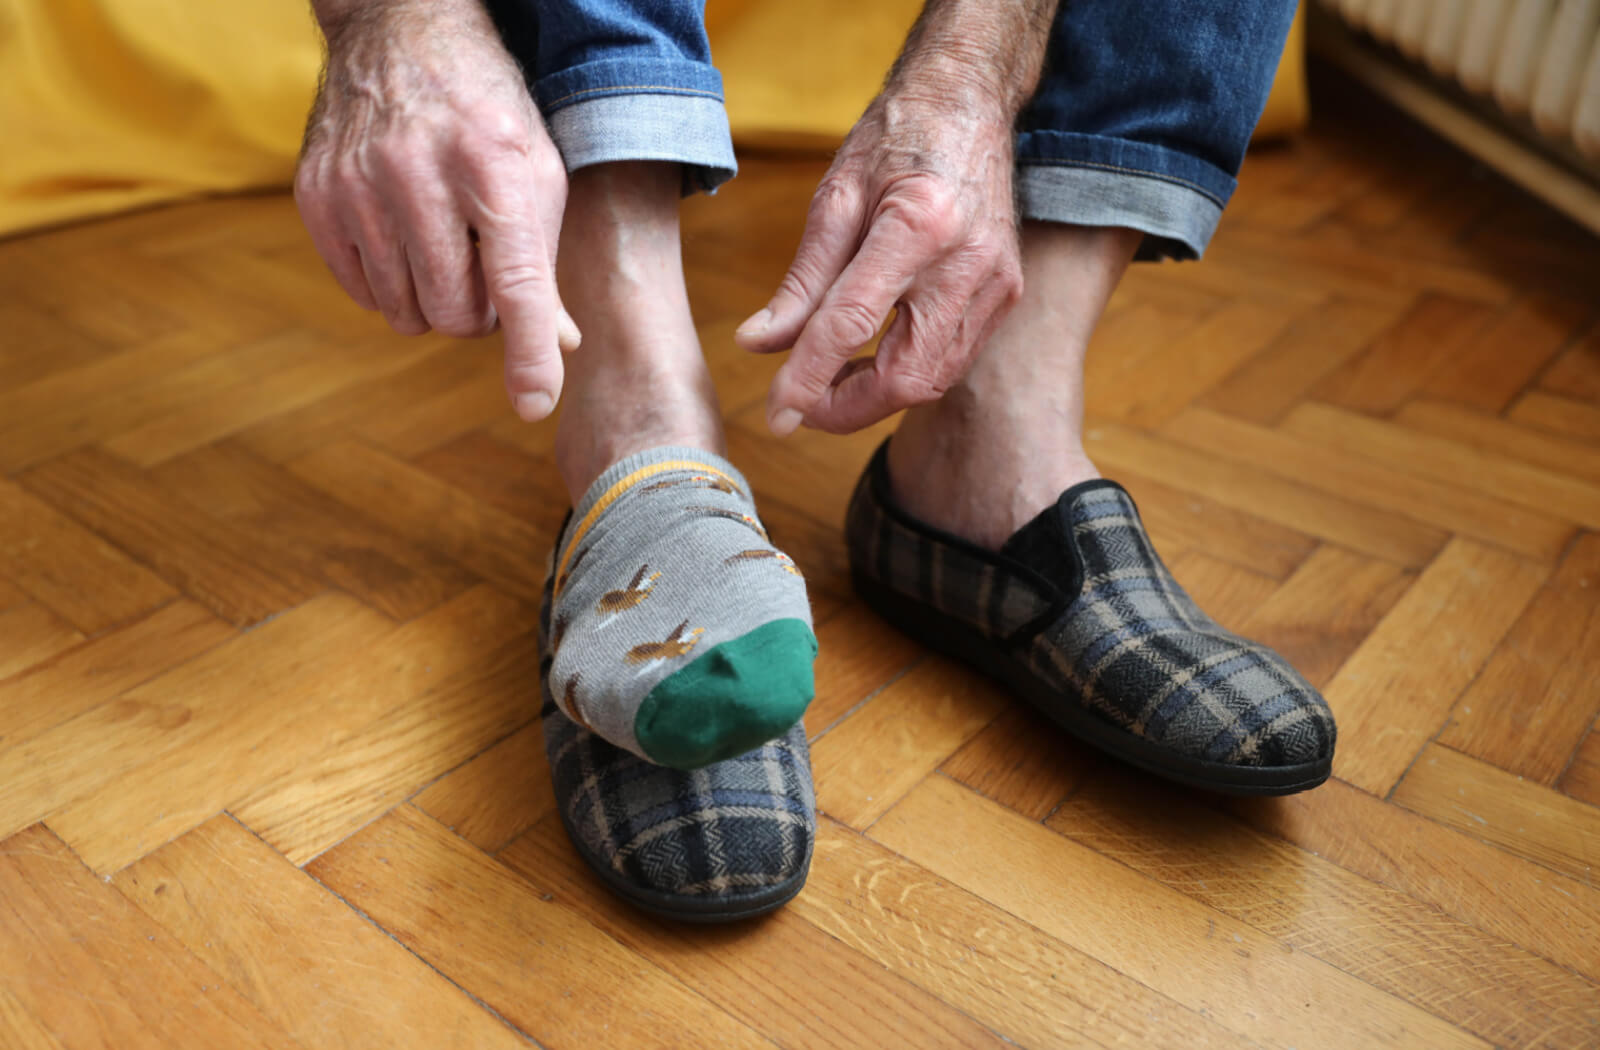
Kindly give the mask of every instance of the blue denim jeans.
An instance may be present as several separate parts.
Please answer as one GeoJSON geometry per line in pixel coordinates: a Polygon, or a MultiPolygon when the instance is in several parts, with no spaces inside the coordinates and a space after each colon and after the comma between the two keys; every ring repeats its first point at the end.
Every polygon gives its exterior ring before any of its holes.
{"type": "MultiPolygon", "coordinates": [[[[1017,196],[1021,218],[1081,225],[1130,227],[1146,234],[1140,258],[1196,258],[1204,251],[1231,193],[1252,130],[1261,113],[1294,11],[1296,0],[1065,0],[1054,24],[1041,85],[1017,121],[1017,196]]],[[[684,166],[686,191],[711,190],[736,172],[719,74],[712,64],[701,4],[695,0],[487,0],[510,50],[518,58],[569,170],[616,160],[673,160],[684,166]]]]}

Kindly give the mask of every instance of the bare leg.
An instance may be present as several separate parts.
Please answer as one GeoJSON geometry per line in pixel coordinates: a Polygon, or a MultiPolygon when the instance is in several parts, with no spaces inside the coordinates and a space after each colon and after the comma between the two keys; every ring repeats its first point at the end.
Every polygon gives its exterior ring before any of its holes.
{"type": "Polygon", "coordinates": [[[670,444],[723,452],[725,444],[715,392],[698,343],[684,283],[678,221],[681,175],[677,164],[628,162],[587,167],[572,175],[558,258],[558,276],[564,302],[583,333],[583,345],[566,359],[567,374],[555,447],[556,461],[574,503],[606,468],[629,454],[670,444]]]}
{"type": "Polygon", "coordinates": [[[994,550],[1072,485],[1099,475],[1082,446],[1083,363],[1090,337],[1142,234],[1128,229],[1083,227],[1029,222],[1023,228],[1022,251],[1026,286],[1021,302],[997,328],[968,375],[939,401],[907,412],[889,447],[889,469],[895,500],[913,517],[994,550]]]}

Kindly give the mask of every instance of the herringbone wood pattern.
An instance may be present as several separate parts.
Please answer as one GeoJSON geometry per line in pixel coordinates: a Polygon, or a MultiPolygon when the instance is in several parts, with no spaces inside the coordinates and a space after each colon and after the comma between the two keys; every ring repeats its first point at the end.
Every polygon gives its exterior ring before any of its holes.
{"type": "Polygon", "coordinates": [[[821,163],[755,158],[721,196],[688,204],[688,254],[697,314],[732,423],[732,456],[752,476],[774,534],[809,573],[820,627],[819,697],[809,717],[823,817],[810,887],[781,914],[737,929],[687,930],[651,922],[614,901],[576,861],[554,813],[540,744],[530,634],[545,552],[564,509],[546,426],[519,425],[502,400],[495,344],[398,338],[342,300],[282,195],[190,204],[0,244],[0,1041],[26,1047],[837,1046],[1591,1046],[1600,1044],[1600,735],[1590,734],[1600,702],[1600,246],[1406,127],[1363,115],[1326,118],[1300,143],[1257,155],[1207,262],[1135,269],[1117,295],[1091,356],[1089,448],[1104,470],[1129,485],[1176,574],[1226,623],[1282,649],[1327,693],[1343,726],[1335,781],[1294,799],[1229,802],[1171,788],[1100,760],[983,681],[895,635],[851,598],[838,528],[850,484],[881,433],[770,439],[761,404],[775,362],[734,351],[729,334],[780,276],[821,163]]]}

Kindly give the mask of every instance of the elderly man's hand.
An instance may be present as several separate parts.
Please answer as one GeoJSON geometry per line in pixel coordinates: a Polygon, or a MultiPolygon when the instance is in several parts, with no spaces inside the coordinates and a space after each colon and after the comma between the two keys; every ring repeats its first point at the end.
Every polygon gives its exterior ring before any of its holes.
{"type": "Polygon", "coordinates": [[[366,309],[379,309],[397,332],[416,335],[432,328],[456,337],[482,335],[504,325],[506,386],[519,415],[531,420],[549,415],[562,387],[561,349],[575,348],[579,334],[557,295],[554,261],[566,194],[566,173],[516,66],[478,0],[316,0],[328,41],[328,63],[295,182],[295,197],[314,243],[347,293],[366,309]]]}
{"type": "Polygon", "coordinates": [[[797,256],[768,307],[741,326],[738,337],[744,348],[765,352],[794,348],[774,381],[768,403],[769,426],[781,436],[802,423],[835,433],[856,430],[902,409],[937,399],[962,375],[991,328],[1019,297],[1022,285],[1012,193],[1012,115],[982,92],[956,87],[946,93],[924,83],[914,91],[885,90],[852,131],[814,196],[797,256]],[[892,309],[896,316],[871,358],[851,360],[877,334],[892,309]]]}

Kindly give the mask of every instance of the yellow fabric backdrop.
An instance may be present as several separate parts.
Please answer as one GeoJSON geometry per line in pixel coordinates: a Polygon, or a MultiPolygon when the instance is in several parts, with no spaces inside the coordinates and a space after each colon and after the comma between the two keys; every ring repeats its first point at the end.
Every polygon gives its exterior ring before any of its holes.
{"type": "MultiPolygon", "coordinates": [[[[0,234],[97,215],[193,194],[288,184],[315,80],[321,46],[305,0],[0,0],[0,234]]],[[[922,0],[710,0],[707,15],[715,56],[724,74],[735,138],[742,145],[832,148],[871,98],[922,0]]],[[[1258,137],[1298,128],[1307,114],[1298,22],[1258,137]]]]}

